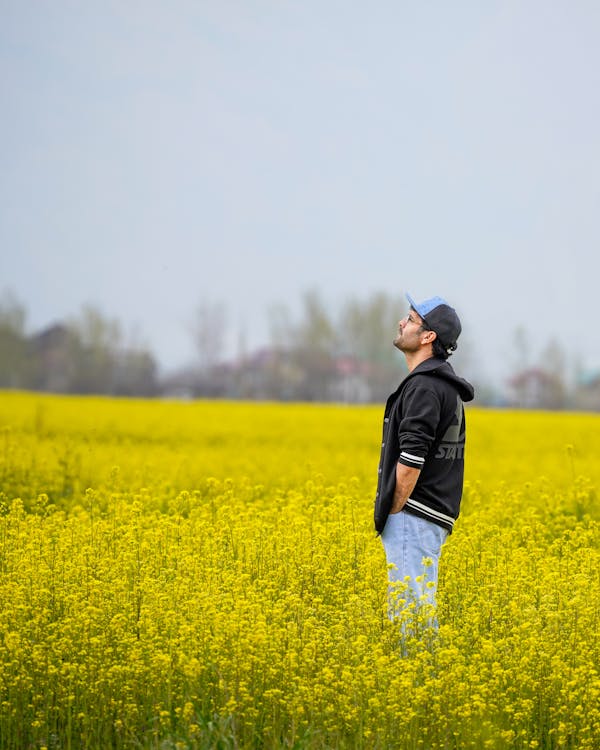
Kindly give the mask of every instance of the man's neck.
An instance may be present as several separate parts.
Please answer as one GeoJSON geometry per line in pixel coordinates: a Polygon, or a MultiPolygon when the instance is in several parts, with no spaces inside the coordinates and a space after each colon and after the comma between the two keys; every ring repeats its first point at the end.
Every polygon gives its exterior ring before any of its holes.
{"type": "Polygon", "coordinates": [[[433,350],[431,345],[430,345],[415,352],[405,352],[405,357],[409,373],[411,372],[420,364],[433,356],[433,350]]]}

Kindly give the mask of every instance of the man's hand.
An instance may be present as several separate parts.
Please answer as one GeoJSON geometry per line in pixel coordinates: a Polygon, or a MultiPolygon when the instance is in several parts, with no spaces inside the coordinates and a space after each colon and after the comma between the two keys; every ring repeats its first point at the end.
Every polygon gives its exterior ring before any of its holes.
{"type": "Polygon", "coordinates": [[[406,503],[417,482],[420,472],[420,470],[397,463],[396,470],[396,484],[393,503],[390,513],[394,514],[400,512],[406,503]]]}

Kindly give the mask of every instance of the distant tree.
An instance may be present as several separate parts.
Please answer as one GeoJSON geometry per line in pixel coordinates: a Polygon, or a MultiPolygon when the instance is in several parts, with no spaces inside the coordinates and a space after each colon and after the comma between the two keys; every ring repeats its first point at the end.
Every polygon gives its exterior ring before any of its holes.
{"type": "Polygon", "coordinates": [[[302,317],[296,329],[296,341],[299,346],[308,350],[318,351],[324,354],[334,354],[337,348],[338,338],[335,324],[319,292],[313,289],[304,293],[302,300],[302,317]]]}
{"type": "Polygon", "coordinates": [[[547,374],[548,378],[545,407],[552,409],[561,409],[565,407],[567,401],[566,362],[566,355],[559,342],[555,339],[551,339],[542,352],[540,365],[547,374]]]}
{"type": "Polygon", "coordinates": [[[73,335],[71,356],[74,363],[74,375],[71,387],[75,392],[84,393],[110,394],[114,392],[116,370],[122,335],[119,320],[105,317],[100,310],[92,305],[84,305],[79,316],[68,323],[73,335]]]}
{"type": "Polygon", "coordinates": [[[296,334],[293,321],[288,306],[282,303],[278,303],[270,307],[268,311],[268,317],[269,337],[271,346],[276,349],[292,348],[295,344],[294,338],[296,334]]]}
{"type": "Polygon", "coordinates": [[[526,369],[530,366],[530,348],[528,344],[529,335],[523,325],[518,325],[514,331],[513,336],[513,346],[512,350],[513,356],[513,365],[515,370],[526,369]]]}
{"type": "Polygon", "coordinates": [[[25,331],[26,309],[11,291],[5,290],[0,301],[0,387],[7,388],[22,388],[26,386],[28,365],[27,356],[27,343],[25,331]]]}
{"type": "Polygon", "coordinates": [[[296,367],[304,373],[303,381],[298,385],[300,400],[328,400],[330,387],[335,377],[333,362],[338,351],[339,339],[335,325],[318,291],[309,289],[303,296],[302,303],[301,318],[293,333],[295,355],[294,360],[296,367]]]}
{"type": "Polygon", "coordinates": [[[531,401],[531,377],[524,377],[524,374],[528,372],[531,368],[530,361],[530,348],[528,345],[528,335],[524,326],[520,325],[513,332],[511,352],[509,360],[511,367],[511,374],[509,378],[509,387],[513,390],[515,403],[518,407],[523,407],[531,401]]]}
{"type": "Polygon", "coordinates": [[[392,343],[396,333],[398,320],[402,317],[399,300],[392,298],[385,293],[380,292],[374,294],[363,301],[355,297],[349,299],[342,307],[337,328],[341,338],[341,346],[343,350],[369,362],[392,366],[397,366],[398,360],[392,343]]]}
{"type": "Polygon", "coordinates": [[[142,396],[147,397],[156,395],[158,391],[157,374],[157,365],[153,356],[148,350],[140,348],[127,348],[121,352],[117,359],[116,369],[113,379],[115,395],[126,396],[142,396]]]}
{"type": "MultiPolygon", "coordinates": [[[[473,371],[477,366],[477,361],[474,355],[474,347],[472,341],[467,332],[463,330],[459,338],[457,350],[451,356],[449,360],[453,368],[461,375],[472,381],[481,379],[481,374],[473,371]]],[[[491,397],[488,385],[487,389],[486,397],[491,397]]],[[[484,387],[482,383],[481,385],[483,394],[484,387]]],[[[478,399],[480,394],[477,394],[478,399]]]]}
{"type": "Polygon", "coordinates": [[[333,319],[317,290],[312,289],[305,292],[302,297],[300,314],[297,319],[293,319],[287,306],[282,303],[271,306],[268,312],[268,317],[271,351],[266,359],[267,369],[262,385],[276,398],[307,400],[325,400],[328,396],[329,383],[334,376],[333,363],[338,347],[338,337],[333,319]]]}
{"type": "Polygon", "coordinates": [[[379,400],[387,395],[397,384],[406,371],[405,362],[393,345],[399,320],[402,316],[403,305],[400,300],[383,292],[377,292],[363,300],[352,297],[342,306],[337,327],[340,340],[340,349],[363,363],[364,376],[368,381],[373,399],[379,400]]]}
{"type": "Polygon", "coordinates": [[[207,374],[218,364],[223,354],[227,327],[227,313],[224,304],[220,302],[212,302],[204,300],[197,307],[189,327],[197,360],[201,373],[207,374]]]}

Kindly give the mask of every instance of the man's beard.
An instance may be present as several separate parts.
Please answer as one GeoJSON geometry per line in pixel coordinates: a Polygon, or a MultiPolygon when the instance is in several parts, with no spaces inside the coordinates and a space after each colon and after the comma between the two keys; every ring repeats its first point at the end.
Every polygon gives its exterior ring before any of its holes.
{"type": "Polygon", "coordinates": [[[416,351],[420,348],[419,342],[415,341],[413,345],[406,341],[406,339],[400,334],[394,339],[394,345],[396,348],[404,353],[412,353],[416,351]]]}

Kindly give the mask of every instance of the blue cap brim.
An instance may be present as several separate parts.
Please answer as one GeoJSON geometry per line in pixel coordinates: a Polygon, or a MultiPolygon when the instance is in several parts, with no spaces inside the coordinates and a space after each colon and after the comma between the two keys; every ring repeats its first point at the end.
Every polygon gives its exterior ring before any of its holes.
{"type": "Polygon", "coordinates": [[[406,297],[412,307],[424,320],[428,314],[437,307],[441,305],[445,305],[449,307],[448,303],[440,297],[433,297],[421,303],[416,303],[407,292],[406,297]]]}

